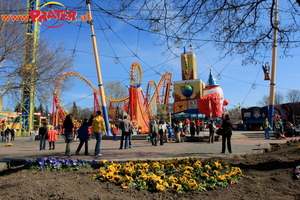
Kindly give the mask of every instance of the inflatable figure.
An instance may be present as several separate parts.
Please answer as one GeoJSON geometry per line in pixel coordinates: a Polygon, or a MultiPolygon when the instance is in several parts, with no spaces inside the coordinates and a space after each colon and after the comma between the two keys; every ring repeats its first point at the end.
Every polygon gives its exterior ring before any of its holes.
{"type": "Polygon", "coordinates": [[[265,65],[263,64],[262,63],[262,68],[264,72],[264,80],[270,80],[269,74],[270,70],[270,67],[268,61],[265,65]]]}

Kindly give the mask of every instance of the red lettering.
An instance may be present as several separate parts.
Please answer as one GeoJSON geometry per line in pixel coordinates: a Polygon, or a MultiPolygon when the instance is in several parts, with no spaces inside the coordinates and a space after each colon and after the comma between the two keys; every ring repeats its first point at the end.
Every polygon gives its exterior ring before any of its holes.
{"type": "Polygon", "coordinates": [[[33,11],[29,11],[30,18],[32,19],[32,22],[36,22],[36,19],[39,18],[41,11],[37,10],[31,10],[33,11]]]}
{"type": "Polygon", "coordinates": [[[61,14],[61,20],[69,20],[67,17],[67,15],[68,11],[63,11],[61,14]]]}
{"type": "Polygon", "coordinates": [[[28,21],[29,20],[29,16],[27,15],[19,15],[19,19],[21,19],[21,21],[28,21]]]}
{"type": "Polygon", "coordinates": [[[52,11],[54,10],[50,10],[48,13],[47,17],[49,21],[52,17],[53,18],[56,19],[58,22],[58,19],[54,12],[52,11]]]}
{"type": "Polygon", "coordinates": [[[54,10],[55,13],[56,11],[57,21],[60,21],[61,15],[61,13],[64,11],[60,10],[54,10]]]}
{"type": "Polygon", "coordinates": [[[41,15],[39,17],[39,21],[38,19],[39,22],[48,21],[47,14],[47,12],[45,11],[41,11],[41,15]]]}
{"type": "Polygon", "coordinates": [[[1,15],[2,21],[9,21],[11,16],[12,15],[1,15]]]}
{"type": "Polygon", "coordinates": [[[20,18],[16,15],[12,15],[12,18],[11,16],[12,21],[18,21],[19,19],[20,18]]]}
{"type": "Polygon", "coordinates": [[[76,21],[77,12],[73,11],[69,11],[68,14],[69,20],[76,21]]]}

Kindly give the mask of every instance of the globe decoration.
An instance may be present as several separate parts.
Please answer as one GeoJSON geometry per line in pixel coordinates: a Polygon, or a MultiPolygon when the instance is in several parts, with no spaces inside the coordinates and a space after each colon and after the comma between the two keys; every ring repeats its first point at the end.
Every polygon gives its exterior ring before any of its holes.
{"type": "Polygon", "coordinates": [[[182,88],[182,93],[185,97],[189,98],[193,93],[193,87],[190,85],[184,85],[182,88]]]}

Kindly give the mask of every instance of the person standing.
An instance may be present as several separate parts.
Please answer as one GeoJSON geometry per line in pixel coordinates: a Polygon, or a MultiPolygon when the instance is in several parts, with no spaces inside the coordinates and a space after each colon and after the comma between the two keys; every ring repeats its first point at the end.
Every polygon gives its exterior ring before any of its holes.
{"type": "Polygon", "coordinates": [[[97,156],[102,156],[102,154],[100,154],[101,141],[102,139],[103,133],[105,130],[105,125],[103,117],[101,115],[101,111],[97,111],[96,113],[96,117],[93,119],[92,126],[92,130],[96,138],[96,141],[94,155],[97,156]]]}
{"type": "Polygon", "coordinates": [[[264,132],[265,139],[270,139],[269,133],[270,129],[270,124],[267,117],[266,119],[265,117],[265,120],[262,124],[262,125],[264,132]]]}
{"type": "Polygon", "coordinates": [[[129,138],[130,130],[130,121],[131,120],[127,119],[127,115],[126,114],[123,118],[123,119],[120,124],[120,128],[122,131],[122,133],[120,143],[120,148],[118,149],[123,149],[124,137],[125,139],[125,149],[129,148],[128,147],[129,138]]]}
{"type": "Polygon", "coordinates": [[[180,141],[180,135],[181,131],[180,130],[179,123],[177,120],[174,125],[175,140],[176,143],[179,143],[180,141]]]}
{"type": "Polygon", "coordinates": [[[197,118],[196,123],[196,127],[197,131],[196,129],[197,133],[195,134],[199,135],[201,126],[201,122],[200,122],[199,118],[197,118]]]}
{"type": "Polygon", "coordinates": [[[67,115],[63,123],[64,132],[65,140],[66,145],[65,156],[71,156],[70,151],[70,145],[73,139],[73,138],[69,137],[73,134],[73,129],[74,127],[71,114],[70,114],[68,115],[67,115]]]}
{"type": "Polygon", "coordinates": [[[226,140],[227,142],[227,146],[229,153],[232,153],[231,144],[232,127],[232,124],[230,118],[228,114],[227,115],[226,113],[225,118],[222,123],[222,127],[224,131],[224,132],[222,136],[222,152],[220,153],[225,153],[226,145],[226,140]]]}
{"type": "Polygon", "coordinates": [[[57,132],[52,128],[54,127],[50,127],[50,130],[48,132],[47,137],[49,144],[49,150],[54,150],[55,148],[55,141],[57,141],[57,132]]]}
{"type": "Polygon", "coordinates": [[[164,141],[165,135],[167,131],[166,126],[163,121],[160,121],[159,124],[158,128],[160,137],[160,145],[163,145],[164,143],[164,141]]]}
{"type": "Polygon", "coordinates": [[[117,141],[118,128],[117,124],[115,125],[113,125],[112,130],[113,137],[113,141],[117,141]]]}
{"type": "Polygon", "coordinates": [[[152,146],[157,146],[157,136],[159,129],[158,130],[158,125],[156,121],[153,121],[152,127],[151,138],[152,146]]]}
{"type": "Polygon", "coordinates": [[[196,125],[194,120],[191,120],[190,123],[190,128],[191,140],[194,141],[195,141],[195,137],[196,125]]]}
{"type": "Polygon", "coordinates": [[[169,141],[172,141],[173,135],[173,133],[172,135],[173,131],[172,126],[170,122],[168,122],[167,125],[168,135],[169,141]]]}
{"type": "Polygon", "coordinates": [[[41,128],[40,126],[38,133],[39,131],[40,146],[40,150],[46,150],[46,140],[48,129],[47,125],[45,122],[41,128]]]}
{"type": "Polygon", "coordinates": [[[85,145],[85,155],[90,155],[90,153],[88,151],[88,145],[89,133],[88,128],[89,130],[88,119],[86,118],[85,117],[82,124],[78,130],[78,137],[80,141],[80,142],[75,153],[77,155],[81,155],[79,154],[81,149],[84,143],[85,145]]]}
{"type": "Polygon", "coordinates": [[[188,135],[190,134],[190,119],[188,118],[186,118],[184,128],[185,126],[185,134],[188,135]]]}
{"type": "Polygon", "coordinates": [[[208,143],[214,143],[214,135],[216,128],[216,126],[214,121],[210,121],[212,122],[208,125],[209,131],[209,138],[208,143]]]}

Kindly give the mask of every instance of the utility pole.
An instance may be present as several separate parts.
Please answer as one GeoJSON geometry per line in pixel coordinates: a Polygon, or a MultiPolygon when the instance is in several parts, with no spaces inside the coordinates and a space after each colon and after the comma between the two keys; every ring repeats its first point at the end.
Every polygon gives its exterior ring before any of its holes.
{"type": "MultiPolygon", "coordinates": [[[[39,26],[40,26],[38,21],[32,22],[30,18],[26,23],[25,41],[24,60],[20,70],[19,74],[22,78],[22,86],[21,107],[22,117],[20,121],[20,135],[25,137],[28,132],[33,129],[34,104],[35,96],[35,85],[37,74],[37,67],[36,65],[37,55],[39,35],[39,26]]],[[[33,10],[40,10],[40,0],[27,0],[27,11],[28,13],[33,10]]]]}
{"type": "Polygon", "coordinates": [[[102,106],[103,115],[105,122],[107,134],[109,136],[111,136],[109,124],[107,109],[106,103],[105,96],[104,88],[102,78],[100,66],[100,60],[98,55],[98,51],[94,27],[91,10],[90,1],[91,0],[86,0],[86,2],[88,9],[89,17],[88,22],[90,25],[92,41],[93,45],[94,55],[96,66],[97,73],[98,79],[98,84],[100,95],[102,106]]]}
{"type": "Polygon", "coordinates": [[[277,30],[278,22],[278,0],[275,0],[274,20],[274,34],[273,38],[272,55],[272,62],[271,75],[270,86],[269,105],[269,114],[268,118],[271,128],[273,128],[273,117],[274,113],[275,95],[275,89],[276,71],[277,53],[277,38],[278,28],[277,30]]]}

